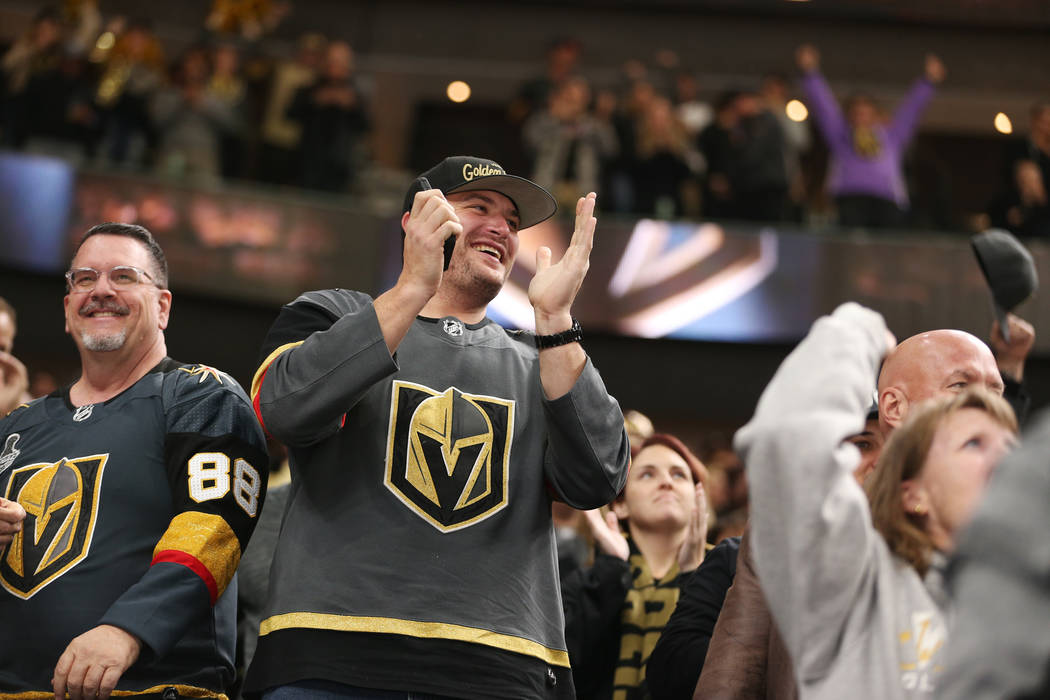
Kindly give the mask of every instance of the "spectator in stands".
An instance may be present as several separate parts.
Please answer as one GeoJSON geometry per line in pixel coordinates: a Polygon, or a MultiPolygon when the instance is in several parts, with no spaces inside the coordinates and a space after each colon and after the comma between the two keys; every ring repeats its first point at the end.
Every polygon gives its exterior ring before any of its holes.
{"type": "MultiPolygon", "coordinates": [[[[689,581],[649,660],[649,688],[654,700],[669,700],[693,697],[695,687],[698,697],[740,700],[794,700],[797,692],[790,659],[773,622],[754,568],[748,534],[727,538],[719,544],[733,547],[733,556],[715,557],[716,547],[689,581]]],[[[845,439],[860,450],[861,460],[853,475],[861,485],[873,469],[883,444],[876,407],[871,407],[863,431],[845,439]]]]}
{"type": "Polygon", "coordinates": [[[619,154],[608,166],[607,186],[613,200],[608,204],[613,210],[621,212],[636,211],[635,170],[637,166],[639,131],[650,104],[658,95],[651,83],[644,78],[645,67],[636,61],[628,61],[624,68],[627,87],[618,98],[611,118],[616,133],[619,146],[619,154]]]}
{"type": "MultiPolygon", "coordinates": [[[[746,535],[740,545],[739,567],[727,572],[728,560],[722,559],[700,569],[717,580],[731,579],[733,584],[727,595],[722,588],[725,602],[716,626],[710,611],[717,597],[711,581],[690,580],[648,663],[652,670],[650,686],[654,699],[689,697],[695,685],[698,697],[768,700],[790,700],[798,696],[792,661],[771,615],[754,567],[749,539],[746,535]]],[[[990,335],[996,356],[995,366],[982,342],[967,334],[944,330],[920,334],[902,343],[886,363],[879,383],[892,419],[880,427],[877,410],[870,409],[864,431],[846,439],[859,449],[861,457],[852,477],[862,486],[875,467],[886,433],[902,422],[908,411],[923,401],[953,396],[963,382],[977,382],[994,391],[1002,391],[1019,417],[1025,416],[1027,398],[1020,385],[1026,358],[1034,342],[1034,329],[1025,320],[1009,314],[1010,342],[1004,340],[996,322],[990,335]]]]}
{"type": "Polygon", "coordinates": [[[17,331],[17,319],[15,309],[4,299],[0,296],[0,418],[4,417],[27,398],[28,376],[25,366],[12,354],[14,341],[17,331]]]}
{"type": "Polygon", "coordinates": [[[698,80],[692,72],[681,70],[676,73],[674,81],[675,107],[676,115],[691,139],[695,141],[699,134],[714,118],[714,111],[711,105],[701,99],[698,80]]]}
{"type": "Polygon", "coordinates": [[[991,207],[992,225],[1008,229],[1019,236],[1050,239],[1050,160],[1050,102],[1040,102],[1032,106],[1030,131],[1027,138],[1011,147],[1007,155],[1007,169],[1004,179],[1006,190],[991,207]]]}
{"type": "Polygon", "coordinates": [[[232,122],[223,126],[219,131],[220,170],[224,178],[237,177],[240,173],[240,164],[244,161],[245,149],[245,139],[241,132],[245,122],[244,115],[247,86],[241,75],[240,53],[234,44],[226,42],[218,45],[211,51],[212,71],[205,89],[206,96],[223,105],[224,111],[230,115],[232,122]]]}
{"type": "Polygon", "coordinates": [[[104,56],[99,56],[105,63],[95,96],[95,107],[101,112],[103,121],[102,152],[109,161],[116,164],[130,163],[141,166],[151,161],[155,154],[158,136],[150,110],[152,101],[165,82],[165,56],[160,42],[146,21],[134,20],[115,38],[113,48],[104,56]]]}
{"type": "Polygon", "coordinates": [[[688,187],[693,182],[694,168],[697,164],[694,150],[686,130],[677,118],[670,100],[662,96],[655,96],[646,103],[636,127],[635,157],[632,168],[632,181],[635,200],[634,209],[639,214],[666,219],[681,217],[689,198],[688,187]]]}
{"type": "Polygon", "coordinates": [[[190,49],[185,53],[174,71],[172,86],[159,92],[153,103],[153,113],[160,135],[158,169],[165,175],[180,178],[189,177],[217,180],[220,175],[220,144],[223,133],[236,128],[236,118],[230,104],[209,91],[208,87],[211,71],[208,50],[199,46],[190,49]]]}
{"type": "Polygon", "coordinates": [[[244,39],[253,41],[274,30],[291,9],[290,3],[271,0],[213,0],[212,7],[205,21],[206,29],[217,33],[238,36],[244,39]]]}
{"type": "Polygon", "coordinates": [[[560,206],[570,207],[583,194],[600,189],[602,170],[605,162],[617,153],[618,147],[615,131],[610,122],[597,119],[589,110],[591,89],[583,77],[572,77],[555,87],[547,107],[529,117],[524,126],[525,143],[533,158],[532,180],[552,192],[560,206]]]}
{"type": "Polygon", "coordinates": [[[788,181],[786,169],[785,136],[779,121],[756,92],[745,91],[738,94],[735,101],[736,124],[731,136],[732,156],[729,172],[731,198],[736,217],[743,220],[762,221],[780,221],[785,217],[788,199],[788,181]]]}
{"type": "Polygon", "coordinates": [[[626,486],[604,518],[596,511],[588,511],[588,520],[599,548],[593,567],[579,571],[563,582],[563,595],[566,614],[566,635],[577,698],[611,698],[615,692],[641,696],[645,691],[645,665],[656,639],[654,633],[663,627],[670,616],[683,583],[703,560],[707,523],[707,504],[703,486],[707,469],[676,437],[657,433],[646,440],[632,462],[626,486]],[[628,535],[621,534],[620,523],[625,523],[628,535]]]}
{"type": "MultiPolygon", "coordinates": [[[[886,443],[877,468],[867,485],[871,506],[851,474],[860,459],[857,451],[841,449],[841,440],[858,426],[870,400],[873,377],[891,338],[880,315],[849,303],[818,322],[780,368],[760,399],[754,418],[737,435],[735,443],[750,471],[752,506],[752,547],[762,588],[791,657],[802,695],[900,698],[925,696],[936,684],[943,662],[947,631],[942,567],[961,525],[967,520],[994,466],[1014,441],[1017,425],[1012,409],[991,388],[1002,388],[990,353],[973,338],[967,348],[982,361],[962,372],[945,390],[959,394],[912,410],[906,396],[880,388],[880,419],[894,423],[908,417],[886,443]]],[[[883,373],[902,360],[907,351],[932,340],[929,334],[899,346],[886,361],[883,373]]],[[[949,333],[961,344],[965,334],[949,333]]]]}
{"type": "Polygon", "coordinates": [[[1030,699],[1050,697],[1050,579],[1047,575],[1048,558],[1043,544],[1050,525],[1050,475],[1047,470],[1047,455],[1050,451],[1050,414],[1044,413],[1039,422],[1026,432],[1023,446],[1003,460],[973,519],[961,537],[949,568],[949,586],[955,605],[954,627],[938,696],[944,699],[965,698],[969,700],[1030,699]]]}
{"type": "Polygon", "coordinates": [[[36,14],[28,31],[13,44],[0,60],[0,65],[7,90],[9,103],[5,136],[9,145],[19,148],[24,147],[33,119],[40,113],[26,89],[34,78],[48,80],[57,76],[63,56],[63,28],[58,12],[52,7],[45,7],[36,14]]]}
{"type": "Polygon", "coordinates": [[[18,136],[25,151],[32,153],[60,158],[78,165],[91,153],[97,130],[98,118],[93,106],[94,79],[85,57],[63,51],[53,67],[32,72],[20,97],[20,128],[18,136]]]}
{"type": "Polygon", "coordinates": [[[102,16],[98,6],[98,0],[66,0],[62,5],[61,18],[66,28],[66,48],[70,54],[82,57],[87,55],[98,37],[102,23],[102,16]]]}
{"type": "Polygon", "coordinates": [[[302,124],[288,116],[289,108],[299,90],[315,82],[325,53],[326,40],[321,34],[305,34],[299,39],[296,55],[291,59],[278,60],[274,68],[264,113],[261,131],[260,168],[259,176],[263,181],[279,184],[291,184],[298,176],[297,152],[302,141],[302,124]]]}
{"type": "Polygon", "coordinates": [[[323,68],[319,77],[313,84],[300,89],[288,109],[288,116],[302,124],[302,136],[299,147],[299,162],[300,184],[305,187],[340,192],[346,190],[354,181],[363,137],[370,125],[365,102],[355,78],[354,54],[349,44],[335,40],[327,46],[323,68]]]}
{"type": "MultiPolygon", "coordinates": [[[[772,617],[753,565],[749,536],[740,543],[739,568],[729,572],[721,568],[729,562],[704,568],[716,579],[730,577],[733,583],[716,624],[711,618],[712,590],[708,582],[690,581],[649,662],[652,673],[650,685],[654,698],[689,697],[695,684],[698,697],[768,700],[797,698],[798,693],[791,659],[772,617]]],[[[994,367],[984,345],[968,334],[945,330],[921,334],[902,343],[887,360],[880,383],[892,421],[881,426],[876,406],[869,410],[864,431],[846,439],[860,450],[860,461],[852,476],[862,487],[873,470],[882,448],[884,435],[900,424],[902,408],[906,412],[923,401],[954,396],[963,381],[982,383],[993,391],[1000,391],[1005,381],[1005,395],[1019,415],[1023,415],[1019,381],[1010,377],[1023,377],[1024,362],[1035,338],[1030,324],[1010,314],[1011,342],[1004,341],[996,323],[991,330],[999,367],[994,367]]]]}
{"type": "Polygon", "coordinates": [[[923,76],[915,84],[888,124],[883,122],[873,97],[861,94],[850,95],[841,110],[820,70],[820,54],[812,45],[802,45],[796,52],[797,65],[803,74],[802,87],[817,125],[830,151],[828,191],[835,197],[839,224],[843,226],[893,227],[905,224],[909,198],[902,170],[902,158],[916,128],[922,112],[946,74],[944,64],[934,54],[927,55],[923,76]]]}
{"type": "Polygon", "coordinates": [[[769,110],[777,119],[783,134],[783,147],[786,175],[788,183],[789,203],[790,209],[788,218],[793,221],[801,221],[806,192],[801,167],[801,156],[811,147],[811,133],[808,121],[794,121],[787,114],[787,106],[790,96],[790,84],[785,75],[778,73],[768,73],[761,79],[760,96],[769,110]]]}
{"type": "Polygon", "coordinates": [[[739,120],[736,108],[737,92],[732,91],[721,94],[716,101],[714,120],[701,131],[697,143],[706,165],[706,170],[702,187],[702,210],[705,217],[717,219],[734,217],[736,214],[730,180],[730,172],[734,162],[733,135],[739,120]]]}
{"type": "Polygon", "coordinates": [[[532,114],[547,107],[554,92],[564,83],[570,79],[576,77],[583,47],[577,39],[570,37],[562,37],[552,42],[546,51],[546,65],[543,73],[525,82],[519,89],[518,93],[511,103],[507,113],[512,124],[521,124],[532,114]]]}

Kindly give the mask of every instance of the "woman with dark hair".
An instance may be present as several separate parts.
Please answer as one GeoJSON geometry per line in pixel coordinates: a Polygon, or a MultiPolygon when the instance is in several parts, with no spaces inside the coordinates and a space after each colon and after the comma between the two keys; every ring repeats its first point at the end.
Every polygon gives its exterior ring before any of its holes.
{"type": "Polygon", "coordinates": [[[737,434],[735,444],[747,466],[752,501],[751,546],[762,589],[793,664],[800,697],[887,700],[929,698],[942,674],[948,637],[949,604],[943,581],[944,564],[960,530],[972,514],[995,465],[1016,440],[1017,424],[1012,410],[1002,398],[982,388],[967,388],[963,378],[950,388],[952,395],[916,406],[886,442],[874,470],[865,483],[871,504],[853,475],[861,457],[859,451],[842,440],[862,426],[881,359],[893,342],[879,314],[849,303],[819,321],[783,364],[764,392],[753,419],[737,434]]]}
{"type": "Polygon", "coordinates": [[[707,529],[706,468],[678,438],[658,432],[645,440],[633,460],[625,487],[604,518],[597,510],[586,513],[599,550],[590,569],[577,571],[563,582],[567,641],[578,698],[632,698],[644,696],[645,663],[672,612],[684,583],[703,559],[707,529]]]}

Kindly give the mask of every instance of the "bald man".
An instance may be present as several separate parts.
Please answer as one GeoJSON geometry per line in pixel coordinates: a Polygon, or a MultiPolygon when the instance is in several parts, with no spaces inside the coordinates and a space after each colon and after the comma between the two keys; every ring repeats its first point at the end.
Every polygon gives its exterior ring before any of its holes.
{"type": "Polygon", "coordinates": [[[879,424],[886,436],[903,422],[911,407],[926,400],[959,392],[975,383],[1004,396],[1014,408],[1019,422],[1023,422],[1027,410],[1028,398],[1021,385],[1025,360],[1034,342],[1034,329],[1029,323],[1012,314],[1007,314],[1011,341],[1004,340],[997,322],[992,326],[991,339],[997,355],[981,340],[969,333],[957,330],[936,330],[918,334],[903,341],[885,358],[878,382],[879,424]]]}
{"type": "MultiPolygon", "coordinates": [[[[681,697],[695,684],[695,697],[794,700],[798,695],[789,656],[774,625],[751,562],[748,539],[741,543],[736,572],[728,572],[725,578],[733,581],[713,632],[698,627],[703,612],[693,583],[687,586],[648,663],[650,671],[658,668],[663,672],[647,674],[654,699],[681,697]],[[685,659],[686,649],[695,649],[700,635],[711,638],[705,657],[685,659]]],[[[1020,386],[1025,360],[1034,342],[1034,327],[1012,314],[1008,314],[1010,341],[1005,341],[996,322],[990,335],[995,352],[974,335],[958,330],[938,330],[918,334],[901,342],[884,360],[878,383],[878,425],[871,415],[864,432],[849,439],[860,449],[862,458],[855,473],[859,483],[873,470],[884,439],[901,424],[911,408],[924,401],[964,390],[967,385],[979,384],[1001,395],[1005,394],[1022,421],[1027,398],[1020,386]]]]}
{"type": "Polygon", "coordinates": [[[1001,396],[1004,390],[1004,383],[992,352],[984,342],[969,333],[956,330],[936,330],[915,335],[903,341],[887,356],[881,371],[878,384],[878,397],[880,426],[886,434],[901,424],[912,407],[932,398],[962,391],[970,386],[980,385],[1001,396]]]}

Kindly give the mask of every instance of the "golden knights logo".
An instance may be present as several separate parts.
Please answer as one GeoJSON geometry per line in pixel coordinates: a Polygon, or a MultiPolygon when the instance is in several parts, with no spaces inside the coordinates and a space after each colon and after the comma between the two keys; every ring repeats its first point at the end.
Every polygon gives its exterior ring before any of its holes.
{"type": "Polygon", "coordinates": [[[946,633],[943,625],[936,620],[931,612],[913,612],[911,616],[912,628],[899,634],[899,641],[904,648],[901,653],[901,659],[909,659],[900,663],[902,687],[907,690],[918,690],[931,693],[935,690],[934,677],[944,669],[938,662],[938,655],[945,643],[946,633]]]}
{"type": "Polygon", "coordinates": [[[22,528],[14,537],[0,561],[0,585],[16,596],[27,599],[70,569],[88,554],[96,521],[103,471],[109,455],[94,455],[86,457],[60,460],[54,463],[35,464],[16,469],[12,472],[5,497],[20,503],[27,513],[22,528]]]}
{"type": "Polygon", "coordinates": [[[453,387],[441,392],[413,383],[394,381],[392,389],[392,401],[384,483],[403,503],[442,532],[448,532],[472,525],[494,514],[507,504],[508,469],[513,431],[514,402],[487,396],[467,394],[453,387]]]}

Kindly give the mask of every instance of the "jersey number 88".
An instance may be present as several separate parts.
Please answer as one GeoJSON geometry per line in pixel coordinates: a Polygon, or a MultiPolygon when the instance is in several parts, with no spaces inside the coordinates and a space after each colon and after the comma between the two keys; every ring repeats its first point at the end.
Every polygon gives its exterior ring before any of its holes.
{"type": "MultiPolygon", "coordinates": [[[[230,459],[226,454],[216,452],[196,453],[188,462],[189,477],[188,482],[190,498],[199,503],[224,497],[231,489],[230,459]]],[[[244,459],[238,458],[234,461],[233,492],[235,501],[251,518],[256,516],[262,480],[257,470],[244,459]]]]}

